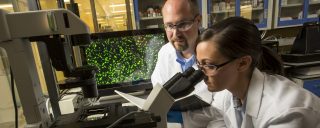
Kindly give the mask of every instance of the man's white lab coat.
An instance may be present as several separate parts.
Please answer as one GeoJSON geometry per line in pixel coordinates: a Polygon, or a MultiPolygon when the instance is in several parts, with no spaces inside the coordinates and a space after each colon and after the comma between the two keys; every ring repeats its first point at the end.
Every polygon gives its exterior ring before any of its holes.
{"type": "MultiPolygon", "coordinates": [[[[242,123],[241,128],[320,128],[320,101],[319,97],[315,96],[310,92],[300,87],[291,81],[284,77],[276,75],[269,75],[265,73],[261,72],[257,69],[254,70],[250,83],[246,101],[246,108],[242,123]]],[[[232,128],[238,128],[232,99],[232,95],[229,91],[225,90],[224,91],[216,93],[217,98],[215,98],[214,105],[221,109],[224,113],[224,119],[227,127],[232,128]]]]}
{"type": "MultiPolygon", "coordinates": [[[[166,43],[160,50],[158,54],[158,59],[153,73],[151,77],[152,84],[154,85],[158,84],[162,85],[178,72],[182,72],[181,65],[176,61],[177,57],[175,48],[174,47],[171,43],[166,43]]],[[[224,122],[222,117],[219,112],[212,107],[207,107],[202,109],[193,111],[189,111],[185,112],[182,113],[183,121],[184,128],[203,128],[207,127],[208,124],[211,124],[215,126],[223,126],[224,122]],[[214,115],[213,117],[211,116],[214,115]]],[[[213,100],[213,93],[208,91],[206,84],[202,81],[195,86],[195,91],[194,89],[193,94],[195,94],[199,96],[205,101],[209,103],[213,100]]],[[[198,69],[195,63],[192,68],[198,69]]]]}

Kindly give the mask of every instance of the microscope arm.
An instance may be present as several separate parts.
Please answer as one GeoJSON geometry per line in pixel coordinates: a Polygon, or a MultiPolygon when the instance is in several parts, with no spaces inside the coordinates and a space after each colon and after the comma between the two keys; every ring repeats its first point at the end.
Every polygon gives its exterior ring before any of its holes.
{"type": "Polygon", "coordinates": [[[195,71],[192,67],[190,67],[183,73],[178,73],[169,80],[163,85],[158,85],[160,84],[155,85],[146,100],[132,96],[128,94],[122,93],[118,91],[114,91],[117,93],[121,96],[137,106],[141,109],[145,111],[149,111],[161,117],[161,121],[157,123],[157,128],[167,128],[167,114],[171,107],[175,101],[175,99],[185,96],[189,94],[194,90],[194,86],[204,78],[204,74],[203,72],[199,70],[195,71]]]}
{"type": "MultiPolygon", "coordinates": [[[[15,77],[15,81],[19,96],[21,99],[21,103],[26,120],[27,126],[38,127],[43,127],[45,128],[50,127],[53,122],[61,115],[58,103],[59,98],[56,80],[51,65],[52,60],[48,59],[48,52],[43,43],[38,43],[39,53],[41,59],[43,71],[45,77],[45,81],[47,86],[51,104],[53,109],[54,116],[50,116],[47,109],[45,99],[41,90],[40,82],[35,61],[34,54],[32,50],[31,43],[33,41],[44,41],[38,38],[48,39],[54,42],[52,45],[56,45],[62,43],[70,45],[66,40],[61,40],[61,42],[56,42],[54,38],[59,37],[65,39],[65,36],[71,36],[70,40],[75,42],[75,44],[89,43],[89,37],[89,30],[85,23],[79,19],[80,18],[70,11],[62,9],[37,11],[23,12],[8,13],[0,8],[0,50],[4,49],[6,51],[12,72],[13,76],[15,77]]],[[[94,77],[88,78],[93,81],[94,77]]],[[[69,48],[63,50],[73,50],[69,48]]],[[[72,58],[70,56],[66,59],[72,58]]],[[[71,54],[65,54],[66,56],[71,54]]],[[[87,76],[83,77],[87,79],[87,76]]]]}
{"type": "Polygon", "coordinates": [[[0,14],[0,21],[3,21],[0,24],[0,42],[8,40],[41,36],[54,35],[74,35],[89,34],[89,29],[86,24],[80,20],[78,16],[67,10],[61,9],[57,9],[55,10],[49,10],[33,11],[27,12],[11,13],[7,13],[1,9],[0,14]]]}

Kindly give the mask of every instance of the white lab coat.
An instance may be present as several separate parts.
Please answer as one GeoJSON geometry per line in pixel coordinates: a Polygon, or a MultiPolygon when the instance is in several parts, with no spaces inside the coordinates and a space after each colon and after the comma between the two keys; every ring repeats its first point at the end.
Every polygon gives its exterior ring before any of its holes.
{"type": "MultiPolygon", "coordinates": [[[[246,101],[246,109],[241,127],[242,128],[320,128],[320,99],[308,91],[300,87],[291,81],[284,77],[277,75],[269,75],[265,73],[261,72],[257,69],[254,70],[250,83],[246,101]]],[[[238,128],[235,116],[235,113],[232,99],[232,95],[229,91],[225,90],[215,94],[219,98],[215,98],[214,104],[224,112],[224,119],[227,127],[232,128],[238,128]]]]}
{"type": "MultiPolygon", "coordinates": [[[[154,85],[158,84],[162,85],[178,72],[182,72],[181,65],[177,62],[176,61],[177,57],[175,49],[171,43],[167,43],[161,48],[158,54],[158,59],[153,73],[151,77],[152,84],[154,85]]],[[[207,127],[208,124],[212,124],[214,126],[220,126],[218,127],[225,125],[222,116],[217,110],[212,107],[208,107],[199,110],[183,112],[182,115],[184,128],[203,128],[207,127]]],[[[195,86],[195,90],[191,93],[197,95],[203,99],[205,101],[209,103],[213,100],[213,93],[208,91],[206,84],[202,81],[195,86]]],[[[196,69],[197,69],[196,63],[192,66],[196,69]]]]}

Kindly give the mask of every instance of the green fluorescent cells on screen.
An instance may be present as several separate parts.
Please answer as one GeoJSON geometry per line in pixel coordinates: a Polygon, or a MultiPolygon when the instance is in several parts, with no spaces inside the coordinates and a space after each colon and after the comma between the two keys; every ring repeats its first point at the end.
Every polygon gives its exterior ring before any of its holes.
{"type": "Polygon", "coordinates": [[[90,65],[94,65],[98,67],[99,71],[96,76],[98,85],[102,85],[140,80],[150,79],[157,60],[157,54],[161,47],[161,46],[165,44],[164,38],[164,34],[150,34],[146,35],[130,36],[113,38],[103,39],[94,40],[85,51],[86,53],[87,63],[90,65]]]}

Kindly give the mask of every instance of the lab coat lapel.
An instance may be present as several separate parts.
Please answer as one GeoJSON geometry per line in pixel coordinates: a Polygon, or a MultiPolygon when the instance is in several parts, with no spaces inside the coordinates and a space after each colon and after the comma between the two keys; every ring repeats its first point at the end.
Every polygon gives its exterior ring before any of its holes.
{"type": "Polygon", "coordinates": [[[170,44],[169,43],[170,47],[170,53],[173,53],[168,56],[170,58],[166,58],[169,60],[169,63],[167,63],[168,67],[171,67],[172,65],[172,68],[168,68],[168,75],[169,73],[168,78],[169,76],[168,80],[169,79],[177,73],[180,72],[182,72],[182,69],[180,64],[176,61],[177,57],[176,51],[173,45],[171,45],[173,44],[169,42],[170,44]]]}
{"type": "Polygon", "coordinates": [[[233,104],[232,100],[230,100],[230,104],[231,104],[228,109],[227,108],[226,115],[230,116],[228,118],[229,120],[227,121],[230,121],[225,123],[230,124],[231,124],[231,126],[227,126],[233,128],[238,128],[237,122],[235,114],[234,104],[233,104]]]}
{"type": "Polygon", "coordinates": [[[251,116],[250,116],[246,114],[245,114],[243,118],[243,122],[242,123],[241,128],[254,128],[251,116]]]}
{"type": "Polygon", "coordinates": [[[256,68],[255,68],[252,75],[249,86],[247,95],[246,108],[246,116],[247,114],[249,115],[256,118],[258,117],[259,112],[262,100],[262,97],[264,85],[264,74],[261,72],[256,68]]]}
{"type": "Polygon", "coordinates": [[[180,64],[179,63],[175,61],[173,64],[174,68],[173,69],[174,71],[172,72],[178,73],[176,72],[181,72],[182,74],[182,69],[180,64]]]}
{"type": "MultiPolygon", "coordinates": [[[[178,58],[177,54],[174,54],[174,56],[170,56],[174,58],[170,59],[171,60],[174,62],[168,65],[172,65],[173,66],[172,70],[173,68],[172,75],[172,76],[177,73],[180,72],[182,73],[182,70],[181,65],[175,60],[178,58]]],[[[171,44],[173,43],[170,43],[171,47],[172,48],[175,53],[176,51],[173,45],[171,44]]]]}
{"type": "Polygon", "coordinates": [[[242,128],[254,128],[253,121],[252,123],[252,118],[257,118],[259,113],[262,98],[264,83],[264,75],[258,69],[254,69],[250,82],[248,91],[247,95],[246,104],[246,110],[241,127],[242,128]]]}

